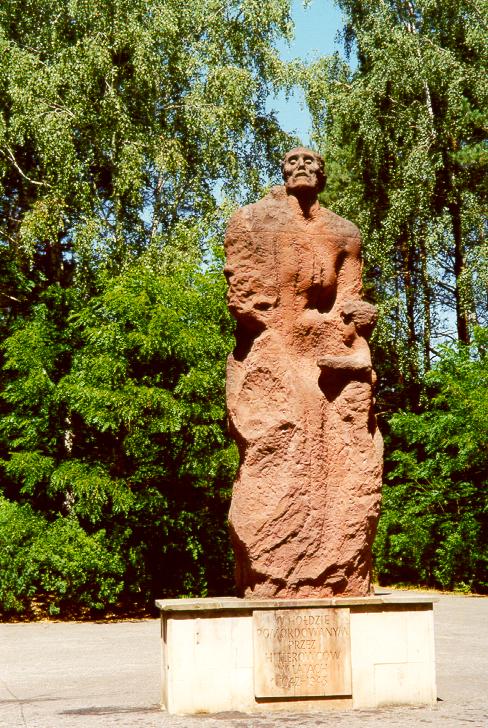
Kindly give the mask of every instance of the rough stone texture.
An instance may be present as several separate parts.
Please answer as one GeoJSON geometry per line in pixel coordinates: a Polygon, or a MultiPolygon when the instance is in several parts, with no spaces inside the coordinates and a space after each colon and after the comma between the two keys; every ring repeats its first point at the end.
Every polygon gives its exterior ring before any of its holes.
{"type": "Polygon", "coordinates": [[[236,560],[236,578],[239,595],[249,597],[323,597],[335,595],[365,595],[370,592],[371,548],[379,512],[381,477],[381,441],[372,409],[373,374],[367,338],[375,323],[375,308],[361,299],[360,233],[352,223],[319,206],[316,196],[322,183],[310,157],[320,166],[322,160],[307,149],[290,151],[284,162],[285,187],[275,187],[263,200],[236,211],[228,226],[226,244],[229,309],[237,320],[236,347],[227,364],[227,401],[230,427],[240,450],[241,466],[234,486],[230,515],[231,534],[236,560]],[[292,154],[292,170],[287,169],[287,160],[292,154]]]}

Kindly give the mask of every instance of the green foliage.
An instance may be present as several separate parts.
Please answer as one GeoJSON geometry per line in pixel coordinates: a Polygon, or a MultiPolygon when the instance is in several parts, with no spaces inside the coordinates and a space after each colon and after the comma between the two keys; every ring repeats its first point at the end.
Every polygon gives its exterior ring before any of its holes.
{"type": "MultiPolygon", "coordinates": [[[[6,340],[7,368],[15,372],[3,394],[11,409],[2,421],[0,430],[10,442],[10,454],[4,461],[6,494],[16,502],[32,504],[62,531],[73,521],[89,543],[104,529],[106,546],[122,564],[112,590],[123,604],[148,602],[156,594],[200,594],[230,588],[230,558],[225,523],[229,492],[236,465],[235,447],[228,442],[225,427],[225,358],[232,345],[232,326],[224,300],[225,281],[217,261],[203,269],[194,263],[183,263],[161,256],[157,268],[149,254],[130,265],[118,276],[105,278],[103,291],[70,315],[66,327],[53,335],[52,324],[60,312],[39,303],[32,319],[6,340]],[[63,370],[62,361],[69,342],[76,344],[63,370]]],[[[16,563],[33,558],[30,551],[20,553],[16,563]]],[[[65,600],[79,597],[73,586],[65,600]]],[[[46,579],[37,585],[44,590],[46,579]]],[[[46,549],[54,542],[47,538],[46,549]]]]}
{"type": "Polygon", "coordinates": [[[5,614],[24,613],[38,604],[54,613],[148,606],[156,596],[225,593],[231,589],[229,546],[225,521],[238,455],[226,435],[224,396],[225,359],[233,344],[221,268],[223,227],[233,205],[255,199],[278,168],[278,160],[290,142],[266,107],[267,96],[301,79],[306,89],[319,146],[324,147],[331,178],[325,197],[332,208],[357,222],[365,236],[366,291],[380,306],[381,322],[374,342],[381,365],[379,402],[386,411],[400,402],[424,414],[403,413],[392,420],[394,449],[377,547],[377,565],[383,579],[406,575],[446,586],[487,588],[482,572],[487,537],[482,516],[486,437],[486,342],[446,352],[429,377],[430,357],[454,317],[459,339],[467,341],[475,323],[486,321],[486,261],[482,212],[486,158],[484,134],[487,90],[482,22],[472,2],[340,0],[347,17],[346,42],[356,44],[360,67],[353,75],[338,56],[318,61],[309,71],[278,60],[276,41],[291,36],[290,0],[149,0],[119,0],[109,3],[4,0],[0,8],[0,466],[0,604],[5,614]]]}
{"type": "Polygon", "coordinates": [[[488,329],[478,329],[471,347],[460,345],[444,349],[440,360],[426,378],[429,397],[422,414],[403,412],[395,415],[390,422],[397,446],[390,455],[388,481],[384,489],[384,505],[375,546],[377,573],[383,582],[407,581],[420,582],[445,588],[487,592],[488,534],[487,524],[488,418],[488,329]]]}
{"type": "MultiPolygon", "coordinates": [[[[278,59],[276,40],[290,37],[289,0],[196,0],[189,5],[176,0],[119,0],[109,3],[45,0],[24,4],[8,0],[0,8],[0,393],[0,463],[4,499],[19,523],[23,518],[30,545],[49,562],[49,549],[68,555],[70,538],[79,545],[81,562],[73,558],[73,587],[62,585],[67,566],[60,566],[57,576],[32,581],[3,608],[20,610],[45,595],[65,613],[70,600],[95,608],[117,602],[128,608],[150,604],[156,596],[220,592],[231,589],[229,547],[225,524],[229,492],[237,456],[225,433],[224,361],[232,345],[232,328],[225,306],[225,284],[221,269],[223,227],[232,205],[258,195],[289,141],[265,106],[269,92],[291,86],[296,70],[278,59]],[[83,572],[107,591],[100,596],[82,577],[83,572]],[[100,549],[100,564],[90,556],[97,543],[100,549]]],[[[29,572],[35,559],[31,547],[18,552],[16,573],[29,572]]]]}
{"type": "Polygon", "coordinates": [[[422,582],[448,588],[486,590],[486,503],[483,488],[486,484],[486,344],[476,327],[488,325],[486,219],[486,113],[488,96],[486,42],[486,2],[439,0],[336,0],[344,14],[346,51],[357,53],[357,68],[353,72],[338,55],[317,60],[302,76],[314,125],[315,140],[328,162],[331,182],[323,200],[334,210],[357,223],[363,236],[365,294],[379,307],[379,323],[372,337],[373,360],[378,373],[377,408],[386,446],[386,477],[382,513],[376,543],[376,568],[382,581],[422,582]],[[461,341],[466,347],[443,348],[447,341],[461,341]]]}
{"type": "Polygon", "coordinates": [[[150,244],[164,245],[180,221],[196,220],[216,208],[215,193],[217,185],[234,198],[256,193],[273,159],[276,163],[287,141],[273,115],[266,112],[265,103],[270,88],[290,85],[294,70],[281,63],[273,46],[278,37],[290,37],[289,0],[267,0],[261,4],[250,0],[195,0],[190,5],[174,0],[118,0],[109,4],[44,0],[23,7],[15,0],[5,0],[0,10],[0,269],[8,272],[0,302],[4,317],[18,316],[36,302],[40,290],[56,282],[68,288],[75,274],[77,285],[91,294],[96,271],[103,265],[114,271],[129,258],[137,257],[150,244]]]}
{"type": "Polygon", "coordinates": [[[485,22],[472,3],[441,0],[379,0],[338,0],[345,14],[347,44],[358,53],[358,69],[353,73],[338,56],[320,59],[308,70],[304,82],[314,123],[316,143],[321,147],[335,177],[327,200],[334,210],[358,223],[364,238],[366,292],[379,305],[380,321],[373,340],[379,364],[381,409],[390,411],[406,404],[418,408],[422,374],[429,369],[438,346],[448,336],[468,343],[473,324],[488,324],[486,289],[488,285],[486,235],[486,114],[488,95],[486,65],[485,22]]]}
{"type": "Polygon", "coordinates": [[[121,557],[108,542],[105,532],[101,529],[91,535],[87,534],[74,517],[57,519],[50,523],[27,504],[19,505],[0,497],[0,594],[1,614],[8,617],[18,614],[37,615],[68,613],[76,605],[77,613],[98,611],[116,604],[121,588],[125,567],[121,557]]]}

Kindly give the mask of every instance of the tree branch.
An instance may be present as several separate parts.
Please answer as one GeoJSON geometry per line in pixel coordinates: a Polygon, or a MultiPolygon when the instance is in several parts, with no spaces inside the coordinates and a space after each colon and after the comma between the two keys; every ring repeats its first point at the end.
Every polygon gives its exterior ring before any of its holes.
{"type": "Polygon", "coordinates": [[[24,173],[18,164],[11,149],[7,146],[4,147],[7,151],[10,159],[17,170],[22,177],[32,184],[39,186],[42,186],[50,188],[53,186],[44,181],[38,181],[34,180],[24,173]]]}

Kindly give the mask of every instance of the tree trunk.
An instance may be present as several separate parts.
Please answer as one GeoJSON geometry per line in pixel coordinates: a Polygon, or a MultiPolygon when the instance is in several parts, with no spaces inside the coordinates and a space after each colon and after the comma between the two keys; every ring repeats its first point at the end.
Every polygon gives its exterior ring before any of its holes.
{"type": "Polygon", "coordinates": [[[406,231],[402,237],[400,244],[403,262],[403,271],[402,271],[405,300],[407,327],[408,364],[407,367],[409,379],[406,390],[406,395],[414,409],[418,406],[420,393],[419,382],[418,351],[418,342],[415,317],[415,311],[416,293],[414,283],[415,254],[412,248],[412,238],[410,232],[406,231]]]}
{"type": "Polygon", "coordinates": [[[431,304],[432,292],[430,283],[430,279],[428,271],[428,255],[425,242],[425,231],[424,231],[419,242],[420,269],[422,285],[423,321],[423,363],[424,373],[430,370],[431,366],[430,358],[431,346],[431,304]]]}
{"type": "Polygon", "coordinates": [[[461,279],[465,266],[463,241],[462,237],[461,206],[458,200],[448,205],[449,212],[451,217],[454,249],[454,260],[455,294],[457,330],[458,340],[465,344],[469,344],[469,325],[467,311],[463,299],[461,279]]]}

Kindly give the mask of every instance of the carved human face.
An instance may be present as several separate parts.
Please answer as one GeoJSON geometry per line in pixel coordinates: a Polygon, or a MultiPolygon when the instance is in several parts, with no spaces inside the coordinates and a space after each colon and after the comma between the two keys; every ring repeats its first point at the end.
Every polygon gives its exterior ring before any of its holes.
{"type": "Polygon", "coordinates": [[[320,159],[317,154],[306,148],[296,148],[286,154],[283,161],[283,174],[286,188],[289,192],[298,194],[302,193],[319,192],[323,189],[324,183],[324,178],[323,171],[320,159]]]}

